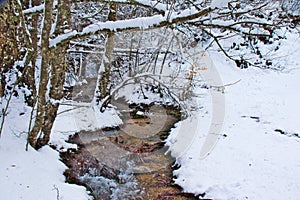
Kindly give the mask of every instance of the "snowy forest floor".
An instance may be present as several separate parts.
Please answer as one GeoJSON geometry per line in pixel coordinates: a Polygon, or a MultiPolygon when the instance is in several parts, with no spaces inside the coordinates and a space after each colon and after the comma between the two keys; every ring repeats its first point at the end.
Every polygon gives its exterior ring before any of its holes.
{"type": "MultiPolygon", "coordinates": [[[[229,61],[222,55],[213,51],[209,52],[210,56],[218,70],[224,84],[242,80],[236,84],[226,87],[224,92],[226,100],[225,109],[225,121],[223,125],[222,136],[213,150],[205,159],[200,159],[200,151],[210,124],[212,114],[210,98],[205,98],[202,102],[204,107],[197,115],[197,134],[184,153],[178,154],[172,144],[176,143],[176,137],[179,131],[184,131],[179,123],[176,128],[172,130],[167,142],[173,155],[177,156],[177,162],[181,167],[173,173],[177,176],[175,182],[183,187],[184,191],[199,194],[205,194],[205,198],[220,199],[296,199],[300,196],[300,125],[299,121],[300,111],[300,96],[299,92],[300,84],[300,62],[299,53],[300,42],[298,35],[288,37],[278,52],[281,62],[286,68],[282,71],[264,70],[256,68],[251,68],[242,70],[235,67],[233,62],[229,61]]],[[[64,171],[66,167],[59,159],[59,153],[48,146],[36,151],[31,148],[25,152],[26,138],[26,132],[28,125],[29,110],[18,100],[14,100],[11,105],[0,141],[0,187],[1,199],[23,199],[27,200],[36,199],[51,200],[55,199],[68,200],[79,200],[90,199],[84,187],[69,184],[65,183],[64,171]]],[[[66,148],[71,145],[64,142],[70,135],[77,131],[76,123],[68,112],[59,115],[52,134],[51,143],[66,148]]],[[[114,112],[105,112],[100,118],[102,127],[120,124],[114,112]]],[[[61,110],[65,109],[62,105],[61,110]]]]}

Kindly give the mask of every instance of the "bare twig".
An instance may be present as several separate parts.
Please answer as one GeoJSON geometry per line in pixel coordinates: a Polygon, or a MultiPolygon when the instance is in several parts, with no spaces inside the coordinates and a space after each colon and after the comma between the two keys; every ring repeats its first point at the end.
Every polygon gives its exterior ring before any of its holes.
{"type": "Polygon", "coordinates": [[[7,116],[7,111],[11,100],[16,86],[16,84],[15,84],[10,94],[5,107],[6,108],[2,109],[2,116],[0,128],[0,138],[1,136],[1,135],[3,128],[5,120],[6,114],[7,116]]]}
{"type": "Polygon", "coordinates": [[[59,188],[55,185],[53,185],[53,189],[51,189],[56,191],[56,199],[59,200],[60,200],[60,193],[59,188]]]}
{"type": "MultiPolygon", "coordinates": [[[[28,134],[31,130],[31,129],[33,117],[34,112],[36,103],[37,101],[38,96],[36,96],[34,102],[30,115],[30,119],[28,127],[28,134]]],[[[29,141],[27,137],[27,140],[25,150],[28,151],[29,141]]]]}
{"type": "Polygon", "coordinates": [[[236,81],[235,82],[222,85],[216,86],[218,85],[211,85],[210,88],[226,88],[224,87],[230,86],[236,84],[242,80],[240,79],[236,81]]]}
{"type": "Polygon", "coordinates": [[[135,80],[139,78],[149,78],[161,85],[162,87],[166,89],[166,91],[171,98],[179,105],[185,114],[186,116],[190,114],[189,113],[187,109],[185,104],[180,100],[174,92],[172,92],[168,86],[160,80],[148,73],[143,73],[145,74],[140,74],[133,77],[128,78],[125,80],[117,87],[112,91],[110,95],[106,96],[102,101],[100,105],[100,111],[102,112],[104,111],[104,107],[108,104],[109,100],[114,96],[117,91],[126,85],[131,84],[130,81],[135,80]]]}
{"type": "MultiPolygon", "coordinates": [[[[146,20],[150,20],[160,17],[161,19],[162,15],[156,15],[149,17],[144,17],[142,21],[136,24],[136,19],[131,19],[127,20],[127,23],[132,22],[130,26],[124,27],[123,22],[126,20],[119,20],[112,22],[111,21],[95,24],[90,25],[84,28],[82,32],[73,31],[60,35],[55,38],[51,39],[49,47],[51,48],[55,48],[55,46],[59,46],[64,44],[70,41],[75,39],[84,38],[88,36],[108,32],[106,33],[113,32],[121,32],[128,31],[141,30],[142,23],[146,20]],[[111,23],[113,23],[116,28],[112,29],[108,26],[111,23]]],[[[170,26],[177,23],[185,22],[204,16],[215,10],[208,7],[198,12],[185,16],[179,15],[169,20],[164,17],[160,22],[152,23],[142,29],[143,30],[149,30],[164,27],[170,26]]]]}

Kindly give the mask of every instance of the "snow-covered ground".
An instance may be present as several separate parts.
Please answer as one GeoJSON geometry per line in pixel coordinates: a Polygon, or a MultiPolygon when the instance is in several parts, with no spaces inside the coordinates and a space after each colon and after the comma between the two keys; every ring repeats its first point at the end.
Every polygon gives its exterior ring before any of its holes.
{"type": "MultiPolygon", "coordinates": [[[[226,87],[224,92],[226,100],[224,126],[217,144],[207,157],[201,159],[200,152],[211,122],[212,113],[211,104],[211,99],[205,98],[199,101],[204,108],[191,120],[179,123],[170,136],[168,142],[171,152],[178,156],[177,162],[181,167],[174,172],[177,177],[176,182],[183,187],[185,191],[200,194],[205,193],[205,198],[222,199],[258,199],[288,199],[297,200],[300,195],[300,137],[300,119],[299,93],[300,83],[300,61],[299,54],[300,41],[298,36],[294,36],[285,41],[278,53],[281,57],[281,63],[286,64],[285,70],[281,72],[254,68],[242,70],[237,68],[221,54],[214,52],[210,52],[210,56],[219,72],[224,84],[236,82],[241,79],[238,83],[226,87]],[[190,137],[184,152],[176,153],[176,144],[178,131],[188,135],[188,130],[182,128],[184,123],[196,123],[197,134],[190,137]],[[282,134],[275,129],[285,131],[287,135],[282,134]]],[[[81,200],[90,199],[84,187],[64,183],[65,179],[62,172],[67,168],[59,160],[59,153],[47,146],[37,152],[30,148],[25,152],[26,134],[21,131],[27,131],[29,111],[23,110],[16,100],[10,109],[0,141],[0,189],[1,199],[8,200],[26,199],[24,200],[41,199],[81,200]],[[16,116],[21,112],[28,113],[21,116],[16,116]]],[[[62,113],[59,117],[53,131],[52,143],[66,148],[64,140],[71,134],[78,130],[80,122],[74,122],[68,113],[62,113]]],[[[121,123],[111,110],[110,115],[96,116],[95,121],[99,118],[106,119],[100,123],[98,127],[121,123]]],[[[82,119],[88,120],[88,115],[82,119]]],[[[85,113],[76,113],[80,115],[85,113]]]]}
{"type": "MultiPolygon", "coordinates": [[[[58,199],[65,200],[82,200],[90,198],[87,193],[85,188],[80,186],[65,183],[64,171],[67,167],[59,160],[59,153],[48,146],[36,151],[29,146],[28,151],[25,151],[26,141],[26,136],[25,132],[28,128],[29,119],[27,115],[17,116],[21,113],[30,113],[30,109],[29,111],[23,108],[24,104],[16,101],[12,102],[0,140],[0,187],[1,199],[6,200],[31,200],[35,199],[48,200],[54,200],[58,199]]],[[[67,139],[68,134],[60,136],[61,140],[67,139]]],[[[65,124],[65,127],[71,127],[65,124]]]]}
{"type": "Polygon", "coordinates": [[[197,130],[198,134],[193,140],[192,144],[186,148],[184,153],[176,151],[176,146],[178,130],[182,131],[182,127],[173,130],[173,135],[170,136],[169,141],[173,154],[179,156],[176,161],[182,166],[174,173],[177,177],[176,182],[183,187],[185,191],[200,194],[205,194],[205,198],[220,199],[289,199],[298,199],[300,195],[300,119],[300,95],[299,91],[300,85],[300,40],[297,36],[285,41],[279,54],[283,57],[280,63],[285,64],[285,70],[281,72],[257,69],[251,69],[241,70],[236,68],[221,55],[211,52],[211,56],[222,78],[224,84],[232,83],[241,78],[241,81],[225,88],[226,105],[225,119],[222,134],[217,144],[208,157],[200,159],[200,151],[206,135],[212,114],[208,105],[199,115],[197,130]],[[277,129],[284,131],[288,134],[283,136],[277,129]]]}

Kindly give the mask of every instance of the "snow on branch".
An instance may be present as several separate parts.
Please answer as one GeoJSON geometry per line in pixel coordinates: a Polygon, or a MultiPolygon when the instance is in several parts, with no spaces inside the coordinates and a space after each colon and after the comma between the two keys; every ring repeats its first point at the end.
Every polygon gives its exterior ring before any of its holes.
{"type": "Polygon", "coordinates": [[[23,14],[26,15],[30,14],[43,12],[44,8],[44,4],[41,5],[32,7],[25,10],[23,10],[23,14]]]}
{"type": "Polygon", "coordinates": [[[187,9],[183,11],[179,14],[174,14],[166,16],[160,15],[156,15],[148,17],[142,17],[133,19],[113,21],[101,22],[90,25],[84,28],[81,32],[73,31],[60,35],[55,38],[50,40],[50,48],[56,46],[60,44],[74,39],[86,37],[94,34],[98,34],[102,32],[120,32],[130,30],[143,30],[162,27],[170,25],[177,23],[184,22],[195,19],[202,16],[206,15],[212,11],[212,9],[208,7],[200,11],[193,9],[187,9]]]}
{"type": "MultiPolygon", "coordinates": [[[[126,4],[130,4],[142,6],[151,8],[160,13],[164,13],[167,9],[167,5],[162,3],[156,2],[158,1],[146,0],[110,0],[110,2],[122,3],[126,4]]],[[[109,2],[109,0],[101,0],[104,2],[109,2]]]]}
{"type": "Polygon", "coordinates": [[[104,107],[108,104],[110,100],[117,92],[119,90],[123,87],[128,84],[131,84],[130,81],[135,80],[141,78],[147,78],[151,79],[157,83],[164,88],[165,88],[167,93],[173,100],[175,102],[179,105],[182,110],[184,115],[186,116],[190,115],[190,113],[187,108],[186,104],[181,100],[180,99],[177,94],[176,94],[171,90],[169,85],[166,84],[162,81],[154,77],[156,76],[150,73],[142,73],[133,77],[129,77],[127,78],[114,89],[112,90],[110,94],[103,99],[99,106],[102,113],[104,111],[104,107]]]}
{"type": "MultiPolygon", "coordinates": [[[[40,13],[44,11],[44,6],[45,8],[44,4],[42,4],[37,6],[36,6],[23,10],[23,14],[26,15],[38,13],[40,13]]],[[[57,1],[54,1],[53,6],[54,8],[57,7],[57,1]]]]}
{"type": "MultiPolygon", "coordinates": [[[[157,12],[161,14],[164,14],[167,9],[167,5],[160,3],[156,1],[148,0],[101,0],[98,2],[112,2],[126,4],[138,5],[141,6],[151,8],[157,12]]],[[[44,11],[44,4],[40,4],[42,5],[35,6],[24,10],[23,13],[25,15],[33,14],[36,13],[40,13],[44,11]]],[[[58,6],[57,5],[57,1],[54,2],[54,7],[58,6]]]]}

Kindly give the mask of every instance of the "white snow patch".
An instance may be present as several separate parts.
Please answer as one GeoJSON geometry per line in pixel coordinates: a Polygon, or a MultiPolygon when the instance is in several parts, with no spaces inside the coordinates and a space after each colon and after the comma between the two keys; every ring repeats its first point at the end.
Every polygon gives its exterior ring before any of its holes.
{"type": "Polygon", "coordinates": [[[227,7],[229,2],[232,0],[213,0],[211,4],[211,8],[218,8],[227,7]]]}
{"type": "MultiPolygon", "coordinates": [[[[25,151],[26,141],[29,118],[29,115],[26,114],[19,116],[19,113],[24,113],[24,104],[17,100],[11,103],[11,108],[15,108],[9,110],[9,114],[6,119],[5,125],[0,140],[0,179],[1,177],[0,186],[1,199],[23,199],[27,200],[36,199],[50,200],[57,199],[57,188],[59,192],[59,198],[62,200],[84,200],[91,199],[88,195],[84,187],[65,183],[64,171],[67,167],[59,160],[59,153],[47,146],[37,151],[29,147],[28,151],[25,151]]],[[[25,111],[29,108],[25,107],[25,111]]],[[[28,109],[26,113],[30,113],[28,109]]]]}
{"type": "MultiPolygon", "coordinates": [[[[226,102],[226,115],[223,136],[209,156],[204,159],[200,159],[199,154],[204,139],[203,135],[206,131],[209,123],[209,115],[199,118],[201,124],[197,125],[198,136],[191,141],[187,141],[190,146],[186,149],[184,154],[176,154],[175,148],[178,131],[183,135],[189,133],[190,129],[184,129],[179,126],[173,130],[168,141],[171,145],[170,150],[177,158],[177,162],[181,167],[173,173],[178,177],[174,181],[183,187],[186,192],[193,192],[199,194],[205,194],[205,198],[220,199],[249,199],[253,200],[266,199],[298,199],[300,192],[300,159],[299,155],[300,149],[300,139],[295,136],[281,134],[273,130],[278,129],[291,133],[300,134],[299,118],[300,114],[300,96],[299,92],[300,84],[300,59],[296,52],[299,52],[300,41],[296,34],[285,41],[279,55],[284,55],[289,52],[289,56],[281,60],[281,64],[285,64],[286,70],[282,72],[278,72],[270,70],[252,69],[240,70],[219,54],[211,52],[211,55],[225,84],[241,79],[240,83],[225,88],[226,102]]],[[[209,107],[210,102],[206,102],[205,107],[209,107]]]]}

